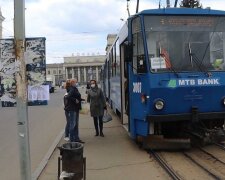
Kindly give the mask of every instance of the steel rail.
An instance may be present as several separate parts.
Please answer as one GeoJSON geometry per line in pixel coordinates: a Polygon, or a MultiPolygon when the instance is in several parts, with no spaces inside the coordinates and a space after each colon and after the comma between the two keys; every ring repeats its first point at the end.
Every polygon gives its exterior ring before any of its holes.
{"type": "Polygon", "coordinates": [[[152,150],[149,150],[149,152],[160,165],[170,176],[173,180],[181,180],[181,178],[175,173],[173,169],[168,166],[168,162],[167,164],[157,153],[152,150]]]}
{"type": "Polygon", "coordinates": [[[221,144],[214,142],[213,143],[213,144],[219,147],[221,147],[219,148],[225,151],[225,146],[224,146],[221,144]]]}
{"type": "Polygon", "coordinates": [[[199,167],[202,169],[212,177],[217,180],[220,180],[221,178],[211,172],[206,168],[199,163],[189,155],[187,153],[183,152],[184,155],[199,167]]]}
{"type": "Polygon", "coordinates": [[[224,165],[225,165],[225,162],[222,161],[216,157],[212,154],[205,150],[201,148],[198,148],[199,150],[203,152],[209,156],[213,158],[217,161],[224,165]]]}

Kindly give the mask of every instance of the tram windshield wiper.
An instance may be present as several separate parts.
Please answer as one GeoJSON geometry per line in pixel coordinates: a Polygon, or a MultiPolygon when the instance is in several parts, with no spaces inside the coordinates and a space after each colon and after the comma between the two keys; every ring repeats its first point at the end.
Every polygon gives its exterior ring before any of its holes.
{"type": "Polygon", "coordinates": [[[166,62],[166,64],[170,65],[169,66],[168,69],[172,70],[173,72],[177,77],[178,78],[179,78],[179,74],[178,73],[174,68],[172,63],[169,59],[167,54],[166,56],[163,52],[162,54],[162,49],[161,46],[159,50],[160,52],[160,56],[164,58],[166,62]]]}
{"type": "MultiPolygon", "coordinates": [[[[193,69],[194,67],[193,62],[195,63],[197,67],[201,72],[205,72],[205,73],[208,77],[211,76],[211,73],[207,71],[207,69],[203,63],[203,59],[201,62],[199,59],[196,54],[192,52],[191,45],[190,41],[188,44],[188,52],[190,60],[190,62],[193,69]]],[[[203,58],[204,60],[204,55],[203,58]]]]}

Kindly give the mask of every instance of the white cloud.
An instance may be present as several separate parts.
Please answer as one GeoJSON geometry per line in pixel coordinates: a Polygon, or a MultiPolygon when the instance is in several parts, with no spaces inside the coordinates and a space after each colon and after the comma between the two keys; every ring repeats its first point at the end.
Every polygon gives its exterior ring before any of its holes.
{"type": "MultiPolygon", "coordinates": [[[[106,38],[108,33],[117,33],[123,22],[119,19],[125,19],[128,17],[127,8],[127,0],[26,0],[26,9],[25,13],[26,17],[26,37],[46,37],[46,43],[47,63],[62,61],[63,56],[79,53],[98,53],[105,54],[106,38]]],[[[14,8],[13,6],[14,0],[0,0],[0,4],[3,16],[6,18],[3,24],[3,38],[13,37],[13,12],[14,8]]],[[[212,6],[210,7],[216,9],[225,8],[225,2],[222,0],[202,0],[203,7],[212,6]]],[[[158,8],[158,0],[141,0],[139,10],[158,8]]],[[[129,6],[131,14],[134,14],[136,10],[136,0],[130,0],[129,6]]],[[[161,2],[161,7],[165,7],[166,0],[161,2]]],[[[174,0],[171,0],[171,7],[174,3],[174,0]]],[[[178,3],[179,6],[180,1],[178,3]]]]}

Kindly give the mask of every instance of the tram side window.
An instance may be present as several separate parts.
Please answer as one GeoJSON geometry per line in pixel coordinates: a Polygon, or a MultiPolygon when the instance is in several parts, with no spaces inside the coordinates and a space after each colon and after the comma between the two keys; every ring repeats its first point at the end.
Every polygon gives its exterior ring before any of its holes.
{"type": "Polygon", "coordinates": [[[111,65],[112,77],[115,76],[115,65],[114,67],[115,62],[114,49],[113,47],[110,54],[111,65]]]}
{"type": "Polygon", "coordinates": [[[134,42],[133,47],[133,72],[136,73],[146,73],[146,65],[144,53],[143,39],[141,33],[141,32],[134,34],[133,37],[133,44],[134,42]]]}
{"type": "Polygon", "coordinates": [[[120,49],[119,45],[119,41],[117,40],[115,48],[116,48],[115,52],[116,62],[116,75],[119,76],[120,76],[120,51],[119,47],[120,49]]]}
{"type": "Polygon", "coordinates": [[[113,76],[116,76],[116,48],[114,44],[113,49],[113,76]]]}
{"type": "Polygon", "coordinates": [[[112,69],[111,56],[111,52],[109,55],[108,67],[109,69],[108,74],[108,78],[111,78],[112,76],[112,69]]]}

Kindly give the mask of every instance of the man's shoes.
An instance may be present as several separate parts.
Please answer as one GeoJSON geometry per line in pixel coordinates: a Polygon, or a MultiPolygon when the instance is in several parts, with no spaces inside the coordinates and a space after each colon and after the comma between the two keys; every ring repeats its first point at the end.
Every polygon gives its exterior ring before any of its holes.
{"type": "Polygon", "coordinates": [[[84,144],[82,143],[86,143],[85,142],[81,140],[77,140],[74,142],[78,142],[84,144]]]}
{"type": "Polygon", "coordinates": [[[104,137],[104,134],[102,133],[99,134],[101,135],[99,136],[104,137]]]}
{"type": "Polygon", "coordinates": [[[69,137],[64,137],[65,142],[66,141],[69,141],[70,140],[69,137]]]}
{"type": "Polygon", "coordinates": [[[96,133],[95,136],[99,136],[99,133],[96,133]]]}

